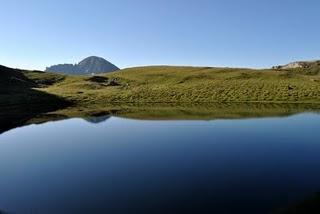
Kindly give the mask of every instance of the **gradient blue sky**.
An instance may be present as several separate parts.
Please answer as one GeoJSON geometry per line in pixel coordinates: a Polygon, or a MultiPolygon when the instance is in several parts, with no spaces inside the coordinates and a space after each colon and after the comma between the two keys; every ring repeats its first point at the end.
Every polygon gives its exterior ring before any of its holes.
{"type": "Polygon", "coordinates": [[[296,60],[313,59],[320,58],[320,30],[319,26],[320,16],[320,1],[316,0],[104,0],[80,0],[76,1],[66,0],[6,0],[1,2],[0,25],[0,64],[13,67],[32,69],[44,69],[49,65],[67,62],[74,63],[87,56],[94,55],[102,56],[122,68],[131,66],[164,64],[175,65],[262,67],[267,67],[296,60]]]}

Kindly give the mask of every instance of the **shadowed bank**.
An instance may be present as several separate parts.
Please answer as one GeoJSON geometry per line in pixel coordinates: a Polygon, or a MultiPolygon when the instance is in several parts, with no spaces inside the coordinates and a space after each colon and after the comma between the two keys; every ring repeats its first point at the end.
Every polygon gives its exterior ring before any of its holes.
{"type": "Polygon", "coordinates": [[[24,122],[40,114],[56,110],[70,105],[70,103],[59,97],[51,94],[49,94],[35,89],[33,88],[40,87],[45,84],[51,84],[51,81],[46,82],[45,79],[41,83],[30,79],[27,77],[25,75],[22,71],[14,69],[9,69],[5,67],[0,66],[0,133],[10,129],[24,124],[24,122]]]}

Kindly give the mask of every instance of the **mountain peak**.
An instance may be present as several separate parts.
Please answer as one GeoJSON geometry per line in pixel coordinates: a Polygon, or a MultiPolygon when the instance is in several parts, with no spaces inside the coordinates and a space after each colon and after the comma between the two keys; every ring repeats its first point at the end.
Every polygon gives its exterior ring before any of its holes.
{"type": "Polygon", "coordinates": [[[68,74],[80,75],[83,74],[100,73],[111,72],[119,70],[120,69],[113,64],[101,57],[95,56],[91,56],[84,59],[77,64],[73,65],[74,64],[62,64],[51,66],[46,69],[46,71],[61,73],[68,74]]]}
{"type": "Polygon", "coordinates": [[[104,58],[96,56],[90,56],[86,58],[79,62],[79,64],[80,64],[87,61],[108,61],[104,59],[104,58]]]}

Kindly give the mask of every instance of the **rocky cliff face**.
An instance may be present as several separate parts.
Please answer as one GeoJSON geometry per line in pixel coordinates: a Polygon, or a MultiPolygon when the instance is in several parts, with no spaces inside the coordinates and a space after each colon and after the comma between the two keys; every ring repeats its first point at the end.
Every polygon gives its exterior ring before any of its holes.
{"type": "Polygon", "coordinates": [[[46,71],[66,74],[77,75],[89,74],[94,73],[100,73],[111,72],[119,70],[119,68],[101,57],[91,56],[81,61],[80,63],[76,64],[62,64],[51,66],[46,68],[46,71]]]}

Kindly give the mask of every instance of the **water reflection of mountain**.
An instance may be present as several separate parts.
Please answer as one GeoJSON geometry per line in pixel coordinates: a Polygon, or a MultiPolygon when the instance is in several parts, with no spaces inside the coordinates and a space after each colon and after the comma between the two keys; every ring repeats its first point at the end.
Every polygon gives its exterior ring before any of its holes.
{"type": "Polygon", "coordinates": [[[92,123],[97,124],[103,122],[104,122],[112,117],[110,116],[112,115],[107,115],[105,116],[95,117],[85,118],[86,121],[92,123]]]}

